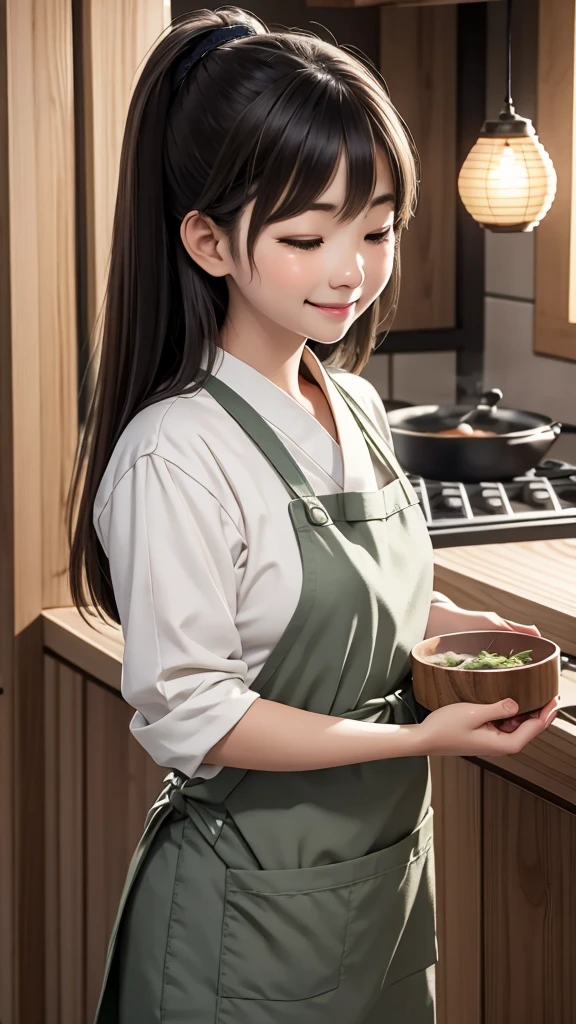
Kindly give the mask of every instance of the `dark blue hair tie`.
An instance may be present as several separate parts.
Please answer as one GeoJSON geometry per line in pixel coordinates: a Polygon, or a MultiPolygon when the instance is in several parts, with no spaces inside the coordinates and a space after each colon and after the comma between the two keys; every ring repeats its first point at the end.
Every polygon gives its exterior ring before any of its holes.
{"type": "Polygon", "coordinates": [[[231,40],[257,34],[254,28],[247,25],[231,25],[219,27],[213,30],[199,42],[196,42],[191,51],[181,59],[175,69],[173,77],[173,92],[177,90],[184,80],[190,70],[203,56],[223,43],[231,40]]]}

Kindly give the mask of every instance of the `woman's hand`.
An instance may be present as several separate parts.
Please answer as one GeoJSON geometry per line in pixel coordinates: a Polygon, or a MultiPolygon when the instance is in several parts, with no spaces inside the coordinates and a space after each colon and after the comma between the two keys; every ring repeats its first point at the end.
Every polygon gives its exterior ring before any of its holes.
{"type": "Polygon", "coordinates": [[[447,601],[431,605],[425,637],[427,638],[449,633],[486,630],[497,630],[526,633],[540,637],[539,629],[534,625],[525,625],[504,618],[495,612],[481,612],[462,608],[451,602],[447,601]]]}
{"type": "Polygon", "coordinates": [[[497,728],[496,722],[508,718],[519,706],[509,699],[490,704],[455,703],[441,708],[431,713],[418,727],[418,745],[423,754],[431,755],[482,756],[499,756],[518,753],[550,725],[556,716],[561,697],[555,697],[534,717],[525,720],[510,734],[497,728]]]}
{"type": "MultiPolygon", "coordinates": [[[[425,638],[451,633],[481,630],[499,630],[511,632],[517,632],[540,636],[538,628],[534,625],[525,625],[504,618],[495,612],[480,612],[462,608],[447,599],[446,602],[431,604],[425,638]]],[[[502,732],[514,732],[522,722],[532,718],[537,718],[543,709],[500,719],[493,724],[502,732]]]]}

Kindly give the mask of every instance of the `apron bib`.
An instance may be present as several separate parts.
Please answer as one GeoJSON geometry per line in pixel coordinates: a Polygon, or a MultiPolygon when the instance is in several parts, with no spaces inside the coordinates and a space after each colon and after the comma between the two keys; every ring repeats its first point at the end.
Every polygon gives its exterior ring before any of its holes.
{"type": "MultiPolygon", "coordinates": [[[[224,767],[213,779],[188,779],[173,771],[146,819],[144,833],[131,862],[109,946],[104,981],[94,1024],[421,1024],[434,1024],[433,966],[437,959],[434,902],[433,815],[428,757],[388,759],[304,772],[266,772],[224,767]]],[[[299,545],[303,572],[301,596],[289,624],[252,686],[264,698],[325,715],[383,723],[415,723],[427,713],[413,700],[409,651],[424,636],[434,584],[432,546],[415,492],[386,443],[356,402],[333,380],[354,415],[372,451],[395,477],[378,491],[316,495],[295,461],[268,424],[236,392],[212,376],[204,387],[246,431],[282,479],[291,497],[289,512],[299,545]]]]}

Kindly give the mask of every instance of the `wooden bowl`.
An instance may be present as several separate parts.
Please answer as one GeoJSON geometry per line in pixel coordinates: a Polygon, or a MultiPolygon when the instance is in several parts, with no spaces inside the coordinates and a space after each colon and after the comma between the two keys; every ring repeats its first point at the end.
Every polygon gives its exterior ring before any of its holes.
{"type": "Polygon", "coordinates": [[[529,634],[495,630],[452,633],[423,640],[414,647],[411,653],[414,695],[418,702],[431,711],[455,702],[492,703],[510,697],[518,703],[520,713],[536,710],[546,704],[558,694],[560,677],[560,649],[555,643],[547,639],[529,634]],[[449,651],[475,654],[485,649],[505,656],[527,650],[532,650],[532,661],[521,667],[497,670],[464,670],[431,664],[426,658],[449,651]]]}

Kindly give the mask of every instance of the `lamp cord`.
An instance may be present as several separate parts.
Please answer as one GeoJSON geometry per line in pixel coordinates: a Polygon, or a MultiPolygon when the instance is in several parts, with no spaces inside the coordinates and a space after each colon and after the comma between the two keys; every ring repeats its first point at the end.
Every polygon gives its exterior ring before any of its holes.
{"type": "Polygon", "coordinates": [[[509,112],[513,105],[511,91],[511,75],[512,53],[512,12],[513,0],[507,0],[507,93],[505,99],[505,106],[509,112]]]}

